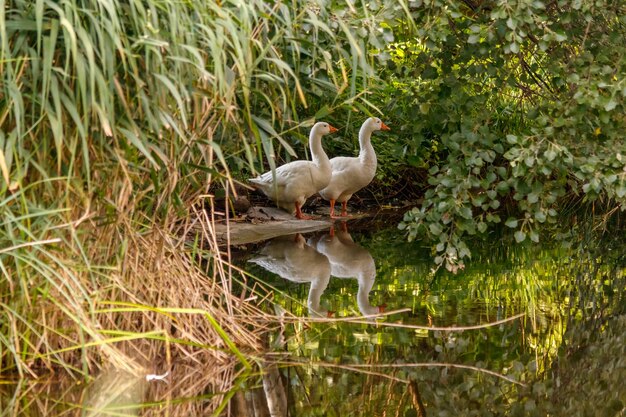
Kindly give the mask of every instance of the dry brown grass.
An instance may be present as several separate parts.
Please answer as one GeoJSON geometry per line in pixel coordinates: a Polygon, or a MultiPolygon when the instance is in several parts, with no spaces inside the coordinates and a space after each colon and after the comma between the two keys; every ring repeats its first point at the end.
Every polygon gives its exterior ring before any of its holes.
{"type": "MultiPolygon", "coordinates": [[[[134,415],[139,404],[149,398],[150,402],[141,415],[157,415],[166,405],[171,415],[204,415],[212,413],[228,400],[229,393],[238,377],[255,369],[254,360],[263,349],[263,336],[273,319],[255,304],[255,299],[232,280],[243,272],[229,268],[228,257],[216,243],[209,211],[196,210],[182,222],[171,221],[169,228],[155,227],[139,234],[123,223],[96,229],[100,239],[93,233],[92,247],[109,245],[109,256],[119,252],[124,255],[117,267],[99,268],[98,274],[89,274],[78,267],[58,271],[59,284],[42,300],[36,300],[38,316],[30,325],[40,331],[37,344],[29,344],[25,338],[15,342],[28,353],[21,365],[30,377],[22,381],[18,395],[9,394],[10,387],[0,396],[1,415],[50,415],[65,410],[62,415],[77,415],[86,410],[94,415],[98,409],[113,409],[112,415],[134,415]],[[148,374],[166,375],[166,381],[145,381],[148,374]],[[87,375],[97,376],[86,391],[81,383],[87,375]]],[[[6,374],[0,381],[8,382],[13,378],[6,374]]],[[[15,322],[17,328],[25,324],[15,322]]]]}

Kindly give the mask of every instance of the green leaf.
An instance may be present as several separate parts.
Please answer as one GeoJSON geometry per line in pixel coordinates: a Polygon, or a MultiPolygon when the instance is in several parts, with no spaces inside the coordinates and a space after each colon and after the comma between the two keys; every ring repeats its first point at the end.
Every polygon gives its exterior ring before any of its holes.
{"type": "Polygon", "coordinates": [[[325,105],[317,111],[314,116],[315,119],[319,121],[321,119],[329,115],[331,112],[330,107],[329,109],[328,105],[325,105]]]}
{"type": "Polygon", "coordinates": [[[185,106],[183,98],[183,94],[185,94],[185,89],[178,89],[174,84],[174,83],[168,76],[156,73],[158,74],[153,74],[155,78],[159,80],[169,91],[174,98],[177,104],[177,109],[181,115],[180,119],[182,122],[184,127],[187,128],[187,120],[185,106]]]}
{"type": "Polygon", "coordinates": [[[488,213],[486,217],[487,221],[494,223],[500,223],[501,221],[500,215],[488,213]]]}
{"type": "Polygon", "coordinates": [[[526,238],[526,233],[520,230],[518,230],[514,235],[516,242],[520,243],[524,241],[526,238]]]}
{"type": "Polygon", "coordinates": [[[546,214],[542,211],[539,211],[535,212],[535,218],[538,222],[542,223],[546,221],[546,214]]]}
{"type": "Polygon", "coordinates": [[[611,99],[604,107],[604,108],[606,111],[610,111],[614,109],[617,105],[617,103],[615,100],[611,99]]]}
{"type": "Polygon", "coordinates": [[[460,216],[466,219],[472,219],[472,217],[473,217],[471,208],[469,207],[464,206],[459,209],[458,212],[460,216]]]}
{"type": "Polygon", "coordinates": [[[516,228],[518,225],[518,220],[514,218],[508,218],[505,223],[506,226],[512,228],[516,228]]]}
{"type": "Polygon", "coordinates": [[[512,29],[510,30],[515,30],[517,26],[517,20],[516,22],[513,18],[509,17],[506,22],[508,28],[512,29]]]}
{"type": "Polygon", "coordinates": [[[534,231],[531,231],[529,236],[532,241],[536,243],[540,242],[539,241],[539,236],[537,232],[533,230],[534,231]]]}
{"type": "Polygon", "coordinates": [[[152,165],[155,170],[159,170],[160,168],[159,164],[158,164],[137,134],[130,130],[119,127],[119,132],[136,148],[145,156],[152,165]]]}
{"type": "Polygon", "coordinates": [[[442,232],[443,230],[442,226],[438,223],[431,223],[429,226],[429,232],[435,236],[439,236],[442,232]]]}

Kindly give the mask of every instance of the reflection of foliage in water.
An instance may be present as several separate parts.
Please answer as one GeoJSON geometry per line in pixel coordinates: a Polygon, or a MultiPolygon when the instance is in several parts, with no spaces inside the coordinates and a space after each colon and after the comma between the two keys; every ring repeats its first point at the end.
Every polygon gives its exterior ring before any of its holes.
{"type": "MultiPolygon", "coordinates": [[[[388,311],[409,306],[412,313],[392,316],[383,321],[409,324],[468,325],[492,321],[526,311],[524,320],[484,330],[458,333],[421,331],[372,325],[339,323],[287,326],[288,351],[302,359],[332,364],[443,363],[471,365],[500,372],[528,385],[523,388],[492,376],[461,369],[432,367],[386,369],[372,366],[368,371],[384,373],[406,381],[416,381],[418,396],[410,391],[407,384],[380,376],[317,365],[287,370],[294,415],[382,415],[384,411],[397,410],[403,415],[415,415],[419,397],[429,415],[475,415],[510,413],[514,415],[596,415],[617,415],[623,409],[626,392],[620,383],[626,379],[624,347],[625,275],[624,240],[573,229],[567,246],[555,239],[552,244],[517,246],[502,245],[503,236],[488,242],[474,242],[474,260],[465,271],[456,275],[430,271],[430,253],[391,235],[392,231],[352,234],[356,241],[368,249],[377,262],[377,280],[369,299],[372,304],[386,303],[388,311]]],[[[355,315],[356,282],[332,279],[322,299],[339,316],[355,315]]],[[[296,303],[277,294],[274,299],[296,314],[307,315],[304,309],[291,309],[296,303]]],[[[306,287],[287,286],[291,295],[300,301],[306,298],[306,287]]]]}

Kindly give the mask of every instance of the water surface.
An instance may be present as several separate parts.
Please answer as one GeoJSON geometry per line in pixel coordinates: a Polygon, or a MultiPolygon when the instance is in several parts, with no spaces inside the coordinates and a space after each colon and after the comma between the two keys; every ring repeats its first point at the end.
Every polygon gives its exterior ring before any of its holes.
{"type": "MultiPolygon", "coordinates": [[[[626,356],[624,334],[626,324],[624,239],[622,234],[590,232],[586,226],[545,237],[542,244],[515,245],[505,231],[472,242],[473,257],[466,269],[454,275],[434,268],[429,246],[406,242],[395,229],[368,229],[363,220],[355,223],[337,222],[332,235],[328,232],[284,236],[259,245],[249,257],[244,256],[246,267],[258,281],[274,289],[273,301],[289,315],[315,320],[294,322],[289,318],[267,343],[276,354],[267,362],[280,369],[280,389],[286,405],[267,415],[315,416],[381,415],[623,415],[626,411],[626,356]],[[517,319],[480,329],[458,331],[464,327],[484,326],[523,314],[517,319]],[[320,322],[327,317],[344,321],[320,322]]],[[[272,397],[265,384],[265,397],[272,397]]],[[[238,408],[246,408],[240,398],[238,408]]]]}
{"type": "Polygon", "coordinates": [[[517,245],[507,230],[493,232],[486,238],[469,241],[473,256],[464,269],[455,275],[434,267],[430,245],[418,242],[408,243],[387,218],[336,222],[333,235],[328,231],[290,235],[232,250],[237,264],[249,272],[247,295],[253,286],[264,307],[280,317],[267,335],[267,353],[252,358],[259,368],[245,375],[234,359],[232,368],[217,370],[210,364],[175,364],[166,381],[147,381],[112,370],[86,386],[71,380],[53,377],[45,384],[26,383],[0,386],[0,415],[156,415],[185,416],[204,415],[261,416],[483,416],[496,415],[527,416],[626,416],[626,235],[619,226],[602,229],[591,223],[574,223],[571,228],[543,235],[541,244],[517,245]],[[216,389],[215,379],[222,379],[225,392],[216,389]]]}

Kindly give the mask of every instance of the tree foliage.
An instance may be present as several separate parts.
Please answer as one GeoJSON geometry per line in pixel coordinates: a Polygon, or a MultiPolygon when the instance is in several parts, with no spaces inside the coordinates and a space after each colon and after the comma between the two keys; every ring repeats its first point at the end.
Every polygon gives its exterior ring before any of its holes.
{"type": "Polygon", "coordinates": [[[562,204],[571,196],[623,208],[626,201],[626,148],[624,144],[626,81],[625,6],[620,1],[530,1],[526,0],[486,1],[477,0],[453,1],[426,0],[409,2],[417,32],[396,33],[397,43],[389,46],[389,64],[385,75],[391,83],[387,93],[394,98],[387,114],[402,121],[407,162],[429,168],[429,182],[423,205],[408,212],[400,226],[412,241],[421,233],[434,239],[438,256],[435,260],[453,270],[463,265],[462,259],[471,256],[463,236],[487,233],[490,225],[502,222],[515,230],[515,239],[538,241],[542,225],[554,222],[562,204]]]}

